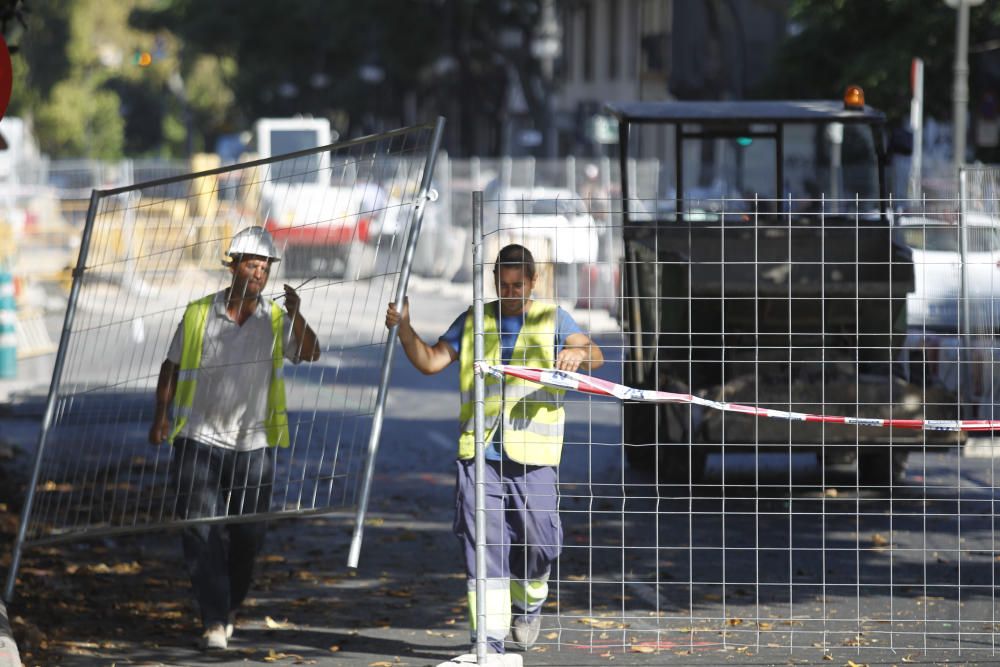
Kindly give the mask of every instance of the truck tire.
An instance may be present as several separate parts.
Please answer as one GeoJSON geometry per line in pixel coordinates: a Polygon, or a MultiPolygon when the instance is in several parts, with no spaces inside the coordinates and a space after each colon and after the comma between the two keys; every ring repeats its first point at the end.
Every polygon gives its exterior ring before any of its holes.
{"type": "Polygon", "coordinates": [[[659,447],[659,480],[660,484],[682,485],[697,484],[703,480],[707,461],[707,449],[702,446],[687,444],[668,444],[659,447]]]}
{"type": "Polygon", "coordinates": [[[858,458],[858,486],[875,488],[882,487],[889,487],[902,481],[905,471],[906,460],[908,453],[904,451],[894,451],[887,446],[875,451],[866,452],[862,451],[858,458]]]}
{"type": "Polygon", "coordinates": [[[623,409],[623,441],[625,458],[629,465],[637,470],[654,471],[656,459],[657,441],[655,430],[656,418],[656,406],[651,404],[625,402],[623,409]]]}

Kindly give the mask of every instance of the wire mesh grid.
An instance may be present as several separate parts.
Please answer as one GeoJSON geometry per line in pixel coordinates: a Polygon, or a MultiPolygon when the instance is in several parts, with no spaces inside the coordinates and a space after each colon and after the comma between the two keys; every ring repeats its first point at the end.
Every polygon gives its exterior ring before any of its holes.
{"type": "MultiPolygon", "coordinates": [[[[400,275],[434,128],[424,126],[251,163],[95,193],[76,277],[76,294],[61,342],[63,360],[50,397],[51,422],[43,434],[38,481],[25,536],[27,544],[150,529],[189,522],[240,520],[240,516],[282,516],[349,507],[356,503],[387,333],[378,320],[378,310],[390,299],[400,275]],[[283,259],[272,266],[259,311],[270,313],[271,303],[283,304],[282,282],[298,288],[301,312],[318,337],[322,356],[313,363],[283,363],[290,443],[268,453],[275,463],[270,474],[239,467],[221,473],[226,505],[199,517],[181,512],[186,492],[171,481],[171,446],[148,444],[159,370],[188,304],[207,295],[222,295],[235,282],[223,262],[235,232],[258,225],[268,229],[283,259]],[[262,498],[257,504],[238,500],[242,496],[262,498]]],[[[208,351],[202,369],[216,379],[207,391],[223,404],[250,405],[268,388],[239,386],[245,365],[270,368],[272,348],[248,352],[228,368],[209,368],[208,351]]],[[[218,435],[240,450],[263,429],[247,413],[234,413],[218,435]]],[[[286,350],[297,343],[286,323],[286,350]]]]}
{"type": "MultiPolygon", "coordinates": [[[[593,375],[625,387],[675,394],[668,402],[649,402],[567,391],[564,442],[555,490],[561,531],[526,535],[513,527],[509,545],[495,539],[484,547],[491,558],[509,558],[511,577],[525,576],[537,551],[558,552],[551,569],[536,650],[689,655],[780,653],[914,654],[953,651],[995,655],[997,646],[995,499],[997,487],[992,427],[972,431],[966,419],[994,419],[996,305],[1000,242],[995,193],[1000,174],[996,169],[964,174],[965,199],[909,201],[865,199],[689,199],[681,217],[663,200],[532,199],[499,197],[483,204],[484,298],[489,306],[495,250],[513,241],[532,249],[540,266],[533,299],[562,306],[602,349],[606,364],[593,375]],[[806,419],[812,415],[867,418],[851,425],[806,419]],[[774,410],[770,416],[741,414],[736,404],[774,410]],[[711,408],[676,399],[691,396],[716,401],[711,408]]],[[[517,492],[500,493],[508,509],[484,508],[494,522],[510,521],[517,492]]],[[[510,476],[524,474],[525,466],[504,459],[510,476]]],[[[544,507],[549,491],[536,490],[535,506],[544,507]]]]}

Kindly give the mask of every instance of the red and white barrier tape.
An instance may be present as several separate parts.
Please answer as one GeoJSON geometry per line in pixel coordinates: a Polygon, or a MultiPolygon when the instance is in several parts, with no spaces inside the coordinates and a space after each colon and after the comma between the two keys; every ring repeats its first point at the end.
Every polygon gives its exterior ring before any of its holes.
{"type": "Polygon", "coordinates": [[[1000,430],[1000,420],[937,420],[865,418],[793,412],[711,400],[689,394],[685,394],[633,388],[580,373],[505,365],[477,364],[476,371],[482,375],[488,374],[501,379],[506,375],[557,388],[639,402],[693,404],[718,410],[754,416],[797,421],[829,423],[876,427],[888,427],[935,431],[983,431],[1000,430]]]}

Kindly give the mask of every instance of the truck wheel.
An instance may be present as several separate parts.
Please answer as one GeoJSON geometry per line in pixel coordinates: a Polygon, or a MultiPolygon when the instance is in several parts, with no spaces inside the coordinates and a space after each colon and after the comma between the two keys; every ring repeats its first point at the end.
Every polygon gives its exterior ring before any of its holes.
{"type": "Polygon", "coordinates": [[[656,460],[656,435],[655,430],[657,405],[645,403],[632,403],[626,402],[623,409],[623,439],[625,458],[632,468],[653,471],[656,460]]]}
{"type": "Polygon", "coordinates": [[[860,454],[858,460],[858,474],[859,486],[868,487],[889,487],[894,484],[902,481],[905,471],[907,452],[903,451],[894,451],[886,447],[878,451],[860,454]]]}
{"type": "Polygon", "coordinates": [[[683,485],[700,483],[703,478],[706,466],[707,452],[703,446],[681,444],[669,444],[659,447],[659,482],[665,484],[676,484],[683,485]]]}
{"type": "Polygon", "coordinates": [[[656,445],[632,445],[626,444],[624,448],[625,458],[630,466],[638,470],[652,470],[655,464],[656,445]]]}

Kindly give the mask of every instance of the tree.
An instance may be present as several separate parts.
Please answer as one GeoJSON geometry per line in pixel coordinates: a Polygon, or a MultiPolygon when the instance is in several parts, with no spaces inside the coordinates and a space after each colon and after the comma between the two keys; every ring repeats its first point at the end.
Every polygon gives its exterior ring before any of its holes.
{"type": "MultiPolygon", "coordinates": [[[[808,98],[828,98],[837,96],[849,84],[862,85],[869,102],[887,112],[890,118],[897,120],[907,115],[910,95],[909,71],[912,58],[921,57],[925,63],[925,108],[929,115],[946,118],[951,116],[951,93],[956,13],[939,0],[793,0],[789,13],[792,34],[781,47],[772,75],[757,93],[761,97],[808,98]]],[[[987,3],[970,11],[970,45],[981,43],[996,35],[1000,12],[997,3],[987,3]]]]}

